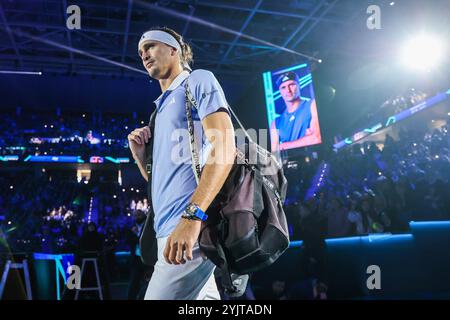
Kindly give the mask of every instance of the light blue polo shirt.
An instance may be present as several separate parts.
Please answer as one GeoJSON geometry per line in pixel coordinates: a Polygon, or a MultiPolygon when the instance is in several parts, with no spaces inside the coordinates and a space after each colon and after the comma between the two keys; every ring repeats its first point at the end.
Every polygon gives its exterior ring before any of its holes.
{"type": "Polygon", "coordinates": [[[200,162],[202,166],[206,161],[210,145],[203,132],[201,120],[220,109],[229,107],[222,89],[212,72],[199,69],[191,73],[184,71],[177,76],[166,91],[155,100],[157,111],[154,134],[152,176],[152,202],[155,215],[154,226],[157,238],[169,236],[179,222],[182,213],[191,199],[197,185],[193,171],[191,158],[189,137],[185,107],[185,82],[188,78],[190,90],[198,105],[198,111],[192,108],[192,116],[194,123],[197,149],[200,154],[200,162]]]}

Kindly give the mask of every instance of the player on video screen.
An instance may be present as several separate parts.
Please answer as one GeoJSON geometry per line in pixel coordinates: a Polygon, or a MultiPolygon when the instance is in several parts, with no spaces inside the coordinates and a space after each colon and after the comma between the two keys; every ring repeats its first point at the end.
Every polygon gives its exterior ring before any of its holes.
{"type": "Polygon", "coordinates": [[[283,150],[295,148],[321,143],[321,138],[315,99],[307,101],[301,99],[298,75],[293,72],[288,72],[283,74],[277,79],[276,84],[278,88],[286,106],[282,114],[273,121],[270,128],[271,138],[271,147],[272,151],[283,150]]]}

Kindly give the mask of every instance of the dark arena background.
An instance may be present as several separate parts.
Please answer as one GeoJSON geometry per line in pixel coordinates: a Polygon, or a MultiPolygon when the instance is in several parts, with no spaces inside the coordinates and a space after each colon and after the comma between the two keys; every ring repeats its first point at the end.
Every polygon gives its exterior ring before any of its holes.
{"type": "MultiPolygon", "coordinates": [[[[162,93],[158,81],[149,77],[136,50],[141,35],[152,26],[166,26],[179,32],[194,51],[193,69],[209,69],[220,82],[228,102],[246,128],[259,133],[258,142],[271,151],[270,126],[286,109],[276,81],[278,73],[295,72],[302,99],[314,107],[311,123],[316,123],[318,136],[313,142],[282,148],[279,154],[289,184],[284,208],[289,228],[290,246],[274,264],[252,274],[241,300],[321,300],[450,299],[450,139],[448,123],[450,116],[450,2],[446,0],[283,0],[161,0],[157,1],[125,0],[0,0],[0,300],[142,300],[153,271],[138,258],[138,225],[148,211],[147,186],[129,150],[127,135],[136,128],[147,125],[156,98],[162,93]],[[81,270],[81,287],[74,288],[68,285],[75,266],[81,270]]],[[[230,298],[221,290],[222,300],[230,298]]]]}

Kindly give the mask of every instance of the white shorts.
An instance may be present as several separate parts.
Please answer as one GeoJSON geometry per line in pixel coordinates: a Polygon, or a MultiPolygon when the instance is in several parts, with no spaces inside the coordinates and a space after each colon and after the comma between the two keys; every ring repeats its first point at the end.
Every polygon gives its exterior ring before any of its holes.
{"type": "Polygon", "coordinates": [[[193,259],[183,264],[178,265],[168,264],[165,260],[163,254],[168,237],[157,238],[158,255],[158,259],[155,265],[154,270],[145,295],[145,300],[220,300],[220,296],[215,282],[214,273],[215,265],[209,260],[204,260],[200,254],[200,250],[197,243],[193,249],[193,259]]]}

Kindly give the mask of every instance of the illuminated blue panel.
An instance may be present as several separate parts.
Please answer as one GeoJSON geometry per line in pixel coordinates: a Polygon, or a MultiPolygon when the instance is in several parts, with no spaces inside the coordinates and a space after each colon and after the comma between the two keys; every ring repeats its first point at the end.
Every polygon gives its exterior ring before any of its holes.
{"type": "Polygon", "coordinates": [[[360,243],[362,239],[363,238],[359,236],[357,237],[351,237],[337,238],[327,239],[325,240],[327,244],[347,243],[360,243]]]}
{"type": "Polygon", "coordinates": [[[49,162],[68,163],[84,163],[84,161],[79,157],[81,156],[29,156],[23,161],[38,162],[49,162]]]}
{"type": "Polygon", "coordinates": [[[105,159],[114,163],[118,164],[120,162],[114,158],[107,156],[106,155],[105,159]]]}
{"type": "Polygon", "coordinates": [[[122,158],[117,158],[116,160],[121,163],[130,163],[130,159],[126,157],[120,157],[122,158]]]}
{"type": "Polygon", "coordinates": [[[365,242],[371,243],[380,242],[396,242],[401,241],[399,242],[411,241],[414,239],[413,235],[408,233],[409,234],[374,234],[364,237],[362,237],[362,241],[365,242]]]}
{"type": "Polygon", "coordinates": [[[55,260],[62,259],[62,256],[58,254],[54,254],[40,253],[33,253],[33,259],[38,260],[55,260]]]}
{"type": "Polygon", "coordinates": [[[297,247],[301,247],[303,242],[304,241],[291,241],[289,246],[290,248],[297,247]]]}
{"type": "Polygon", "coordinates": [[[19,157],[18,155],[8,155],[4,156],[0,156],[0,161],[8,162],[9,161],[18,161],[19,157]]]}
{"type": "MultiPolygon", "coordinates": [[[[412,241],[414,238],[413,234],[409,233],[403,234],[396,234],[385,233],[381,234],[372,234],[365,236],[357,236],[351,237],[335,238],[325,239],[326,244],[336,245],[353,243],[355,244],[366,243],[389,242],[405,242],[412,241]]],[[[419,229],[450,228],[450,221],[431,221],[415,222],[413,221],[409,223],[411,229],[419,229]]],[[[289,247],[301,247],[303,242],[304,241],[291,241],[289,247]]]]}
{"type": "Polygon", "coordinates": [[[349,237],[339,238],[327,239],[325,240],[327,244],[332,245],[347,244],[351,243],[358,244],[366,243],[387,242],[405,242],[413,240],[413,234],[372,234],[367,236],[349,237]]]}
{"type": "Polygon", "coordinates": [[[266,102],[266,105],[268,117],[269,129],[271,124],[275,118],[276,117],[274,100],[274,96],[272,84],[272,79],[271,72],[264,72],[263,75],[264,86],[266,102]]]}
{"type": "Polygon", "coordinates": [[[61,300],[60,291],[60,276],[62,276],[64,284],[67,284],[67,278],[71,275],[67,273],[68,268],[64,269],[64,265],[73,265],[74,261],[74,254],[59,254],[37,253],[33,253],[33,260],[52,260],[55,262],[56,290],[56,296],[57,300],[61,300]]]}
{"type": "Polygon", "coordinates": [[[299,84],[301,85],[308,81],[312,79],[312,77],[311,73],[308,74],[299,79],[299,84]]]}
{"type": "Polygon", "coordinates": [[[114,254],[117,256],[129,256],[130,254],[130,252],[128,251],[119,251],[114,254]]]}
{"type": "Polygon", "coordinates": [[[355,133],[352,138],[353,143],[354,142],[362,139],[370,135],[370,134],[364,131],[358,131],[360,132],[355,133]]]}
{"type": "Polygon", "coordinates": [[[423,221],[419,222],[411,221],[409,224],[410,228],[412,229],[416,229],[435,228],[450,228],[450,221],[423,221]]]}
{"type": "Polygon", "coordinates": [[[311,84],[312,82],[312,80],[310,80],[304,83],[305,84],[300,85],[300,89],[302,89],[307,86],[311,84]]]}
{"type": "Polygon", "coordinates": [[[381,128],[382,128],[382,124],[380,123],[376,125],[371,128],[364,129],[364,132],[373,133],[374,133],[381,128]]]}

